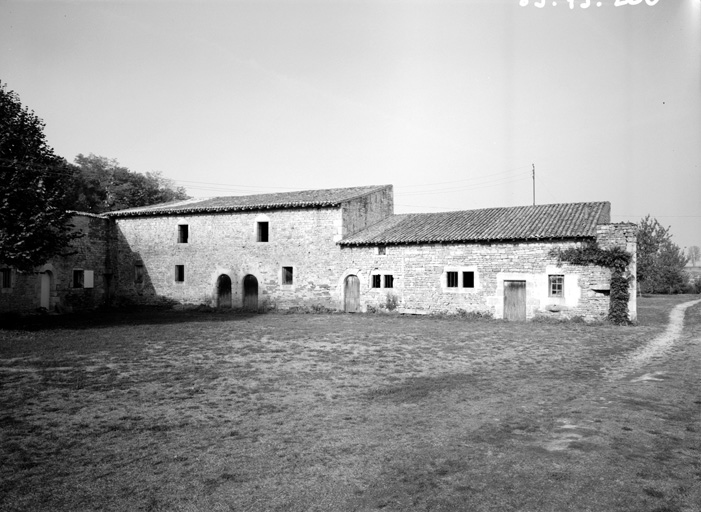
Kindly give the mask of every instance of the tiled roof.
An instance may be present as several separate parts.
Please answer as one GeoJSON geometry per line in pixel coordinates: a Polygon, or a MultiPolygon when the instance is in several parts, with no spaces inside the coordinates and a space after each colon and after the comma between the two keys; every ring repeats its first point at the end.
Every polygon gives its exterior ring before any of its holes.
{"type": "Polygon", "coordinates": [[[340,241],[340,245],[374,245],[416,243],[471,242],[507,240],[532,240],[558,238],[588,238],[596,236],[596,225],[610,222],[610,202],[591,202],[497,208],[437,213],[426,213],[394,215],[360,232],[354,234],[340,241]]]}
{"type": "Polygon", "coordinates": [[[149,215],[165,215],[199,213],[208,213],[268,209],[319,207],[329,207],[338,206],[347,201],[391,186],[390,184],[380,186],[372,186],[318,190],[312,190],[240,196],[217,197],[202,199],[191,199],[104,213],[112,217],[140,216],[149,215]]]}

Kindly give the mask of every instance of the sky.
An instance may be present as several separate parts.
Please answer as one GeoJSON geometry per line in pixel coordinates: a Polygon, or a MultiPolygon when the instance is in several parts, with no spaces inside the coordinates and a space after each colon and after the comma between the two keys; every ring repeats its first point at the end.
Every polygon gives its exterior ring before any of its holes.
{"type": "Polygon", "coordinates": [[[199,197],[386,184],[394,184],[395,213],[427,212],[533,204],[533,169],[536,203],[611,201],[613,222],[637,222],[648,213],[670,228],[678,246],[701,245],[701,0],[458,0],[60,1],[0,1],[0,80],[46,123],[45,134],[55,152],[72,162],[77,154],[94,154],[115,159],[135,172],[158,171],[199,197]]]}

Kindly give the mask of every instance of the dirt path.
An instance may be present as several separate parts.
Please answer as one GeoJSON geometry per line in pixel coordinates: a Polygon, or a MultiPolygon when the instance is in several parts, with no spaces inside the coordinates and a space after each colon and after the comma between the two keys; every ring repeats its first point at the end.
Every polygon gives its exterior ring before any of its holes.
{"type": "Polygon", "coordinates": [[[668,326],[664,332],[645,345],[630,354],[624,359],[616,363],[605,370],[606,378],[611,381],[621,379],[655,359],[662,358],[673,345],[681,336],[684,325],[684,317],[686,309],[699,303],[701,303],[701,299],[683,303],[674,307],[670,313],[668,326]]]}

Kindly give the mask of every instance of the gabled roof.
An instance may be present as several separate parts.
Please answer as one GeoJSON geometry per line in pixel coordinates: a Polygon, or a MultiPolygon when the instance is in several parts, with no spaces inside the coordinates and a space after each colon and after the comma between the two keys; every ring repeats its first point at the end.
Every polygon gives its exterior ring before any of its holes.
{"type": "Polygon", "coordinates": [[[167,215],[201,213],[214,213],[266,209],[329,207],[339,206],[345,202],[391,186],[390,184],[380,186],[372,186],[286,192],[240,196],[230,196],[199,199],[191,199],[110,212],[104,214],[113,217],[167,215]]]}
{"type": "Polygon", "coordinates": [[[590,238],[596,236],[596,225],[610,222],[610,202],[590,202],[588,203],[576,203],[497,208],[436,213],[426,213],[393,215],[366,229],[339,241],[341,246],[456,242],[486,242],[491,241],[590,238]]]}

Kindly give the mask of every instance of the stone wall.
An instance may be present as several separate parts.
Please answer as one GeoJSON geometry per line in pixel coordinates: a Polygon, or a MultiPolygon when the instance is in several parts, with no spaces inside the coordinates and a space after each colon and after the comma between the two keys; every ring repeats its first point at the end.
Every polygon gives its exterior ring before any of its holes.
{"type": "Polygon", "coordinates": [[[184,303],[217,305],[217,283],[220,276],[228,276],[232,282],[232,307],[243,307],[243,280],[248,275],[255,276],[258,283],[258,302],[260,306],[287,308],[294,306],[319,304],[328,307],[337,306],[330,290],[335,283],[340,250],[333,238],[341,231],[341,210],[337,208],[307,208],[228,213],[117,218],[116,223],[118,235],[118,292],[121,297],[136,302],[153,303],[166,299],[184,303]],[[268,222],[269,238],[267,242],[257,242],[257,226],[259,222],[268,222]],[[188,225],[188,243],[178,243],[178,225],[188,225]],[[292,267],[292,284],[284,284],[283,267],[292,267]],[[184,281],[176,282],[175,265],[184,265],[184,281]],[[142,265],[143,278],[141,283],[136,282],[136,265],[142,265]]]}
{"type": "MultiPolygon", "coordinates": [[[[431,312],[480,312],[492,314],[496,318],[504,318],[504,280],[526,281],[526,317],[531,318],[541,315],[565,318],[580,316],[588,320],[604,319],[608,313],[610,270],[594,266],[581,267],[565,263],[560,264],[548,254],[554,247],[565,249],[579,243],[572,241],[553,242],[527,242],[480,244],[427,244],[386,246],[384,254],[379,254],[378,247],[343,247],[342,252],[344,275],[356,274],[360,279],[361,308],[386,306],[388,295],[395,298],[400,311],[420,313],[431,312]],[[472,272],[474,276],[474,287],[448,287],[448,272],[457,272],[460,279],[463,272],[472,272]],[[549,275],[564,275],[564,292],[562,297],[550,296],[549,275]],[[380,288],[373,288],[373,275],[380,275],[380,288]],[[392,275],[392,288],[385,288],[385,275],[392,275]]],[[[628,225],[611,225],[600,230],[605,244],[618,244],[634,251],[630,243],[635,238],[628,225]]],[[[635,303],[633,298],[630,305],[630,316],[635,319],[635,303]]],[[[337,289],[342,295],[342,286],[337,289]]]]}
{"type": "Polygon", "coordinates": [[[11,288],[0,288],[0,311],[30,312],[43,307],[50,311],[67,311],[93,309],[105,303],[110,289],[109,283],[113,270],[108,264],[110,220],[96,215],[78,214],[72,218],[71,222],[84,236],[74,241],[65,251],[66,255],[55,257],[44,265],[35,269],[35,273],[20,273],[11,268],[11,288]],[[74,287],[74,270],[82,272],[82,287],[74,287]]]}
{"type": "Polygon", "coordinates": [[[613,224],[604,224],[597,226],[597,240],[600,246],[605,249],[615,247],[619,247],[623,248],[633,256],[631,264],[629,266],[627,276],[629,279],[629,290],[630,296],[628,308],[629,317],[631,321],[635,321],[637,317],[637,225],[632,223],[615,223],[613,224]]]}
{"type": "Polygon", "coordinates": [[[337,238],[338,241],[343,237],[349,236],[375,224],[380,221],[393,214],[393,187],[390,185],[376,192],[349,201],[342,204],[342,233],[337,238]]]}

